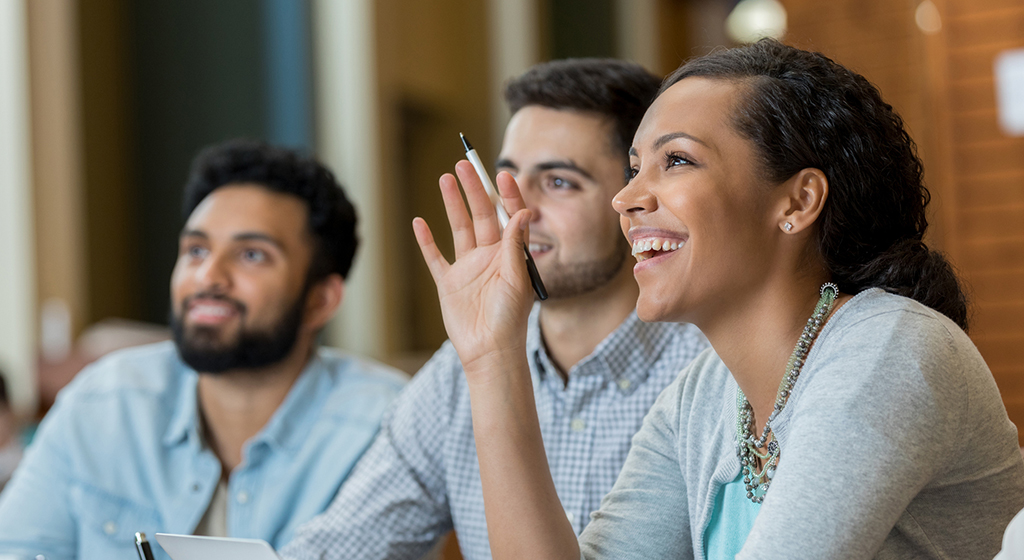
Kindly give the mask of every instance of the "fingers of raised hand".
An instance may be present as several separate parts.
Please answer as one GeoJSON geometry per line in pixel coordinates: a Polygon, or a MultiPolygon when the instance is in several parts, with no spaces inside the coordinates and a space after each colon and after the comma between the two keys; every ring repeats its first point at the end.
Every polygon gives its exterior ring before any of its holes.
{"type": "Polygon", "coordinates": [[[511,267],[506,269],[507,274],[515,272],[512,276],[526,278],[524,251],[524,246],[527,241],[528,229],[531,214],[529,210],[522,210],[513,215],[506,229],[501,248],[503,263],[503,267],[511,267]]]}
{"type": "Polygon", "coordinates": [[[527,209],[519,209],[510,220],[506,231],[506,235],[509,239],[509,245],[516,245],[516,249],[518,254],[523,252],[523,247],[527,243],[529,231],[529,226],[532,216],[532,212],[527,209]]]}
{"type": "Polygon", "coordinates": [[[517,183],[514,177],[506,171],[502,171],[496,176],[497,189],[500,195],[502,204],[511,216],[520,210],[527,208],[526,206],[517,183]]]}
{"type": "Polygon", "coordinates": [[[469,215],[459,189],[458,183],[453,175],[446,173],[440,177],[439,184],[448,220],[452,231],[455,254],[457,259],[476,246],[476,238],[473,227],[473,222],[469,215]]]}
{"type": "Polygon", "coordinates": [[[500,231],[494,204],[477,175],[471,163],[465,160],[460,160],[456,165],[456,173],[464,191],[472,214],[476,243],[480,245],[489,245],[500,241],[500,231]]]}
{"type": "MultiPolygon", "coordinates": [[[[501,198],[501,203],[509,214],[512,215],[526,208],[525,202],[522,197],[521,192],[514,178],[510,173],[503,171],[496,176],[497,189],[501,198]]],[[[528,244],[528,234],[523,240],[528,244]]],[[[528,221],[532,218],[527,218],[527,223],[528,221]]]]}
{"type": "Polygon", "coordinates": [[[421,218],[418,217],[414,219],[412,224],[415,236],[425,261],[432,276],[436,282],[440,279],[450,266],[436,245],[428,224],[421,218]]]}

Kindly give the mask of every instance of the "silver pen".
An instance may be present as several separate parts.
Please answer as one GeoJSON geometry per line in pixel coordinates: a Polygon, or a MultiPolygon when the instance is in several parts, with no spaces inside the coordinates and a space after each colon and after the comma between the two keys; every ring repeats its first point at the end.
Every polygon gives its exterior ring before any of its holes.
{"type": "MultiPolygon", "coordinates": [[[[506,227],[510,219],[500,200],[499,196],[478,154],[463,134],[459,134],[464,146],[467,158],[473,166],[495,208],[502,230],[506,227]]],[[[534,290],[538,298],[542,301],[548,299],[548,294],[540,276],[528,247],[524,245],[528,273],[534,290]]]]}

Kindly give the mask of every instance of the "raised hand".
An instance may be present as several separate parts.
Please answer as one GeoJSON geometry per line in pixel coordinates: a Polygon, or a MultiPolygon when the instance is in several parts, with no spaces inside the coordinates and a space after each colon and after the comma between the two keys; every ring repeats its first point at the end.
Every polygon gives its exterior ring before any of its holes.
{"type": "Polygon", "coordinates": [[[456,260],[449,264],[435,244],[429,227],[421,217],[413,220],[413,228],[423,256],[437,287],[446,330],[469,376],[476,376],[478,381],[496,369],[491,366],[525,354],[526,323],[534,297],[525,264],[523,247],[528,235],[530,211],[526,209],[515,181],[507,172],[497,175],[497,185],[504,207],[512,216],[502,236],[494,206],[470,163],[464,160],[457,163],[456,172],[466,195],[472,215],[466,209],[455,176],[444,174],[439,183],[454,241],[456,260]]]}

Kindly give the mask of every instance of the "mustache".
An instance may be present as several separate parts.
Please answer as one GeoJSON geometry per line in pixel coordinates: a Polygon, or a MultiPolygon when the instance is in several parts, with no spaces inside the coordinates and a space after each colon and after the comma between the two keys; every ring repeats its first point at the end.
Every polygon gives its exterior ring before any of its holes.
{"type": "Polygon", "coordinates": [[[182,303],[181,310],[182,315],[187,312],[188,308],[194,300],[199,299],[214,300],[226,303],[234,307],[240,314],[244,314],[247,310],[246,305],[242,302],[228,297],[220,293],[204,292],[200,292],[185,298],[182,303]]]}

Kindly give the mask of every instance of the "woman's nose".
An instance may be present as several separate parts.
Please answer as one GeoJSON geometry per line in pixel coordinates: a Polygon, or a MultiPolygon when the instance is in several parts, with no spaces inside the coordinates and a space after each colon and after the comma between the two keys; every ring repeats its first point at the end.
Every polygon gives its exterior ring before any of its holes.
{"type": "Polygon", "coordinates": [[[612,201],[613,207],[623,218],[643,212],[652,212],[656,207],[658,201],[650,189],[644,173],[638,172],[615,196],[612,201]]]}

